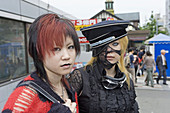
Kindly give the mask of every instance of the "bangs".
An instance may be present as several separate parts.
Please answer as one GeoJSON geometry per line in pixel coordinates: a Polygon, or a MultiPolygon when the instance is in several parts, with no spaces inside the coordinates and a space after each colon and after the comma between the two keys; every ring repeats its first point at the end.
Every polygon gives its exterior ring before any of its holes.
{"type": "Polygon", "coordinates": [[[62,47],[64,43],[67,36],[71,37],[73,40],[75,46],[75,43],[77,43],[78,37],[74,29],[74,27],[70,20],[63,19],[59,19],[59,18],[52,15],[48,15],[41,19],[40,22],[41,24],[39,28],[40,28],[38,35],[37,44],[37,49],[38,53],[41,57],[42,61],[43,60],[46,53],[50,55],[51,51],[54,55],[54,51],[52,51],[54,48],[56,46],[62,47]]]}

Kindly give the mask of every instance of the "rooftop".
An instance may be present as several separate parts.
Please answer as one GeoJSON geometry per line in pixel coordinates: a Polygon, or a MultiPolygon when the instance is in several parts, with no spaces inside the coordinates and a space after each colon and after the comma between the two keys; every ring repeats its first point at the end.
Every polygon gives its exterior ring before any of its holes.
{"type": "Polygon", "coordinates": [[[114,15],[124,20],[135,21],[139,21],[140,19],[139,12],[134,12],[130,13],[124,13],[116,14],[114,15]]]}

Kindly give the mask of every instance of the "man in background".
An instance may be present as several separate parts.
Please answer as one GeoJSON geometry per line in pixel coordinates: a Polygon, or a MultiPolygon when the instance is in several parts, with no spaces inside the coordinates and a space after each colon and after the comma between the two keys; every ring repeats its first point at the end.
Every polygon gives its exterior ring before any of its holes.
{"type": "Polygon", "coordinates": [[[159,83],[159,81],[162,75],[163,75],[164,79],[163,77],[163,85],[168,85],[166,82],[167,78],[166,71],[167,67],[167,63],[165,55],[166,52],[163,48],[161,51],[161,55],[158,56],[156,60],[156,65],[157,65],[159,70],[159,74],[157,80],[156,79],[158,85],[159,83]]]}

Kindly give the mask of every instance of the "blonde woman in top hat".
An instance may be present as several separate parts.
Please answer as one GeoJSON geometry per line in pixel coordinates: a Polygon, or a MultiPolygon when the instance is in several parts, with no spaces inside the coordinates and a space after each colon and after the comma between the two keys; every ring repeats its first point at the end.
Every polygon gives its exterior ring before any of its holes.
{"type": "Polygon", "coordinates": [[[138,113],[138,105],[135,99],[136,97],[134,85],[128,74],[128,73],[124,65],[124,56],[128,43],[127,33],[125,29],[129,26],[127,21],[122,21],[114,20],[112,21],[104,21],[96,24],[92,26],[81,29],[83,34],[87,39],[89,41],[92,48],[92,52],[93,54],[91,59],[85,67],[74,70],[68,79],[71,84],[75,89],[78,93],[78,100],[80,113],[138,113]]]}

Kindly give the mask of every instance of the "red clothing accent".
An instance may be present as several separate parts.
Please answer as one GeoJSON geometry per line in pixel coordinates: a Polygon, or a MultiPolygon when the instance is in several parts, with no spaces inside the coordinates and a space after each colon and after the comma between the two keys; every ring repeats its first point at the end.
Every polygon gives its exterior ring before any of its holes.
{"type": "Polygon", "coordinates": [[[77,104],[76,109],[77,113],[79,113],[78,100],[77,93],[75,92],[76,106],[77,104]]]}
{"type": "Polygon", "coordinates": [[[30,76],[32,75],[28,75],[25,79],[24,77],[24,81],[30,80],[34,80],[35,79],[30,76]]]}
{"type": "Polygon", "coordinates": [[[21,112],[28,113],[35,113],[35,109],[36,111],[36,113],[46,113],[50,110],[52,103],[52,102],[47,101],[45,102],[41,101],[37,93],[32,91],[32,90],[27,88],[26,86],[22,86],[22,87],[15,88],[17,89],[15,90],[14,91],[8,99],[7,103],[6,104],[3,109],[4,112],[5,109],[9,109],[15,113],[23,113],[21,112]],[[21,110],[18,110],[19,109],[21,110]]]}
{"type": "MultiPolygon", "coordinates": [[[[23,82],[27,80],[32,80],[38,84],[45,90],[49,93],[60,102],[58,103],[54,103],[50,101],[45,97],[40,94],[35,90],[31,88],[28,86],[21,86],[16,88],[12,93],[8,99],[2,111],[2,113],[45,113],[49,112],[49,113],[53,112],[58,113],[71,113],[70,109],[62,104],[65,102],[54,92],[53,91],[38,75],[34,73],[35,74],[30,75],[25,78],[23,82]]],[[[67,87],[68,94],[71,100],[71,101],[75,102],[76,101],[78,107],[77,99],[77,95],[75,99],[75,97],[73,97],[77,94],[73,93],[69,93],[74,91],[70,90],[67,87]],[[75,94],[75,95],[71,95],[71,94],[75,94]]],[[[77,110],[78,112],[78,109],[77,110]]]]}

